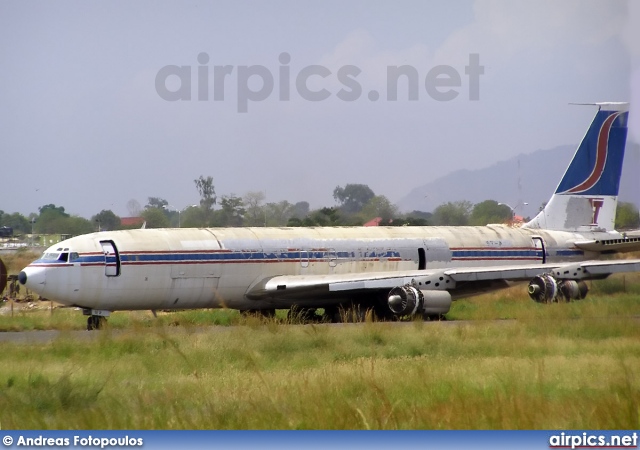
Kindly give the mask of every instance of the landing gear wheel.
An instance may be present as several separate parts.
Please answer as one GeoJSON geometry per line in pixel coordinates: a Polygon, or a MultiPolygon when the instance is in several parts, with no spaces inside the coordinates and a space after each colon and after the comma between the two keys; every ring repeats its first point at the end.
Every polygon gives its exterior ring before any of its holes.
{"type": "Polygon", "coordinates": [[[324,307],[324,313],[322,317],[323,322],[330,323],[341,323],[342,321],[340,310],[338,307],[324,307]]]}
{"type": "Polygon", "coordinates": [[[446,321],[447,319],[445,315],[443,314],[426,314],[426,313],[422,315],[423,320],[426,321],[446,321]]]}
{"type": "Polygon", "coordinates": [[[373,309],[375,315],[375,319],[379,321],[397,321],[401,318],[392,313],[386,305],[382,304],[376,304],[373,309]]]}
{"type": "Polygon", "coordinates": [[[254,309],[250,310],[245,310],[239,311],[243,317],[255,317],[262,318],[271,319],[275,318],[276,313],[276,309],[263,309],[257,310],[254,309]]]}
{"type": "Polygon", "coordinates": [[[271,319],[275,318],[276,314],[276,310],[274,309],[262,309],[264,310],[259,310],[259,312],[263,318],[270,319],[271,319]]]}
{"type": "Polygon", "coordinates": [[[90,331],[99,329],[103,328],[104,325],[106,321],[106,317],[92,315],[87,318],[87,330],[90,331]]]}

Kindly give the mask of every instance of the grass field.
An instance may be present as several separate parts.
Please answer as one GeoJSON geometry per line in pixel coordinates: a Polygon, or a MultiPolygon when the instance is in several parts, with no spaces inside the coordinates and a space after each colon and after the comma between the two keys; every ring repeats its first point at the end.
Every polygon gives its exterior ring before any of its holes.
{"type": "Polygon", "coordinates": [[[86,325],[81,312],[67,309],[31,311],[0,315],[0,330],[59,328],[60,336],[48,344],[0,342],[0,426],[4,429],[472,429],[639,429],[640,425],[640,285],[637,275],[594,282],[588,299],[568,304],[538,305],[527,298],[524,286],[455,303],[445,322],[369,323],[342,325],[293,325],[275,321],[264,322],[229,311],[190,311],[162,314],[156,320],[149,312],[113,313],[106,330],[99,332],[77,332],[86,325]]]}
{"type": "MultiPolygon", "coordinates": [[[[569,304],[542,305],[495,295],[458,303],[449,315],[472,318],[475,311],[484,318],[461,322],[367,323],[351,325],[292,325],[241,318],[234,313],[197,311],[166,314],[155,320],[147,313],[115,313],[107,330],[93,334],[64,331],[52,344],[0,343],[0,423],[3,428],[52,428],[95,429],[109,428],[232,429],[351,429],[600,428],[637,429],[640,425],[640,307],[636,293],[620,293],[569,304]],[[488,321],[484,310],[499,312],[501,316],[517,316],[518,320],[488,321]],[[242,326],[198,326],[217,321],[238,324],[242,326]]],[[[71,329],[85,322],[78,311],[56,310],[24,314],[24,321],[57,321],[58,329],[71,329]]]]}

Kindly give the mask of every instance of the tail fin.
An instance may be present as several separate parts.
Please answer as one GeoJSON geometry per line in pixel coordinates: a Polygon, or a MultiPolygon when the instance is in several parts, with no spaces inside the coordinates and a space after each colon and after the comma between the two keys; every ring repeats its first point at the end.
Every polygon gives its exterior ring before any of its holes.
{"type": "Polygon", "coordinates": [[[614,224],[619,186],[626,142],[629,103],[596,103],[599,109],[554,194],[540,213],[523,227],[527,228],[572,231],[610,231],[614,229],[614,224]]]}

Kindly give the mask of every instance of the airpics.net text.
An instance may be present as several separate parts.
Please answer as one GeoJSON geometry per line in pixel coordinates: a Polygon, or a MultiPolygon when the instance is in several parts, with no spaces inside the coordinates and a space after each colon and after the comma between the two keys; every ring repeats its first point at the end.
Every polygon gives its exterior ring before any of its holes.
{"type": "MultiPolygon", "coordinates": [[[[334,71],[322,65],[309,65],[302,68],[293,77],[291,67],[291,54],[284,52],[278,56],[279,66],[274,77],[273,71],[264,65],[210,65],[210,56],[202,51],[197,57],[198,65],[194,71],[190,65],[166,65],[159,69],[155,78],[155,89],[160,98],[167,101],[191,101],[193,96],[199,101],[223,101],[232,88],[231,83],[235,81],[236,89],[237,111],[241,113],[248,112],[250,102],[259,102],[271,98],[277,82],[277,100],[282,101],[291,101],[292,78],[296,94],[303,100],[317,102],[329,99],[334,94],[326,87],[336,84],[331,82],[331,77],[335,77],[340,87],[334,95],[341,101],[352,102],[360,99],[364,88],[358,79],[363,70],[354,65],[343,65],[334,71]],[[210,96],[210,80],[214,94],[210,96]]],[[[455,67],[448,65],[434,65],[422,79],[417,68],[410,65],[388,65],[386,69],[386,101],[398,101],[399,97],[411,101],[419,101],[422,83],[429,98],[440,102],[451,101],[459,97],[464,78],[455,67]],[[399,94],[399,85],[407,91],[399,94]]],[[[480,100],[480,75],[484,75],[484,66],[480,65],[479,53],[471,53],[464,68],[470,101],[480,100]]],[[[374,89],[367,91],[366,98],[373,103],[381,98],[380,91],[374,89]]]]}

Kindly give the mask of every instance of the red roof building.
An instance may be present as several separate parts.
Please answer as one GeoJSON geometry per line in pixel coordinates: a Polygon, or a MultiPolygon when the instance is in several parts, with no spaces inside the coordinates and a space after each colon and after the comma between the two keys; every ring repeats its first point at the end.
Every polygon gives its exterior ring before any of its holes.
{"type": "Polygon", "coordinates": [[[142,226],[143,222],[144,224],[144,219],[141,217],[121,217],[121,226],[126,227],[142,226]]]}
{"type": "Polygon", "coordinates": [[[382,219],[381,217],[377,217],[363,224],[363,226],[367,227],[376,226],[380,226],[382,219]]]}

